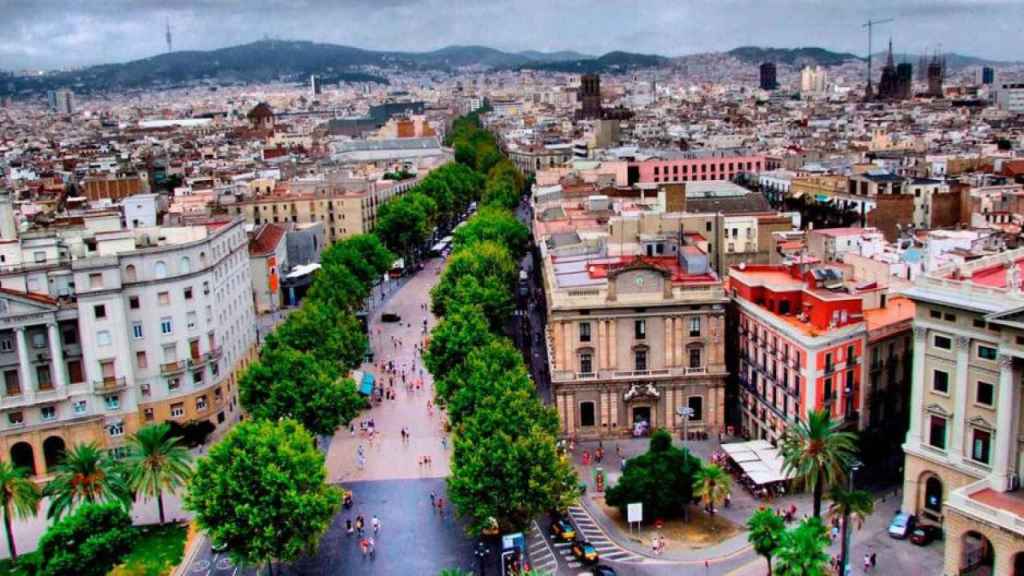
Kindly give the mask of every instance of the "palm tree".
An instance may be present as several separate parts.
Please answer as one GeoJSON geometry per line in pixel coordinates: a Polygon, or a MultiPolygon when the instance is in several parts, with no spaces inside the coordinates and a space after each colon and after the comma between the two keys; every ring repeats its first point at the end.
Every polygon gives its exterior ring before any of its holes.
{"type": "Polygon", "coordinates": [[[820,518],[823,493],[826,487],[836,485],[845,478],[846,471],[854,460],[856,438],[855,434],[839,430],[840,423],[832,420],[826,410],[809,412],[807,421],[801,421],[789,427],[782,441],[781,452],[783,459],[783,473],[793,476],[812,489],[814,496],[814,517],[820,518]]]}
{"type": "Polygon", "coordinates": [[[832,502],[828,510],[828,516],[830,520],[848,518],[855,521],[857,528],[861,528],[866,517],[874,512],[874,500],[869,492],[861,490],[848,490],[838,486],[832,489],[829,495],[832,502]]]}
{"type": "Polygon", "coordinates": [[[169,435],[170,427],[167,422],[143,427],[129,438],[130,452],[125,462],[128,472],[129,484],[133,492],[147,498],[157,498],[160,525],[164,524],[165,520],[164,506],[162,496],[164,490],[172,491],[184,484],[191,475],[191,454],[181,443],[181,437],[169,435]]]}
{"type": "Polygon", "coordinates": [[[116,501],[127,507],[131,501],[131,491],[127,483],[122,469],[95,443],[91,442],[76,445],[66,452],[63,462],[56,467],[54,477],[44,489],[43,494],[51,499],[47,514],[48,518],[59,518],[70,511],[78,504],[85,502],[93,503],[107,501],[116,501]]]}
{"type": "Polygon", "coordinates": [[[24,519],[33,517],[37,514],[41,495],[39,487],[29,478],[30,474],[29,469],[22,467],[16,467],[9,461],[0,461],[0,504],[3,508],[4,528],[12,561],[17,559],[17,555],[11,523],[13,516],[24,519]]]}
{"type": "Polygon", "coordinates": [[[826,551],[829,542],[827,531],[819,517],[812,517],[803,521],[799,526],[783,533],[780,545],[775,554],[777,572],[778,576],[797,576],[820,575],[826,574],[829,557],[826,551]]]}
{"type": "Polygon", "coordinates": [[[753,513],[747,522],[748,534],[748,541],[757,553],[766,559],[768,566],[768,576],[772,576],[772,557],[779,547],[785,530],[785,521],[772,508],[762,507],[753,513]]]}
{"type": "Polygon", "coordinates": [[[714,515],[714,507],[721,504],[729,496],[731,488],[731,477],[719,466],[715,464],[710,464],[697,471],[694,478],[694,495],[700,497],[702,503],[710,514],[714,515]]]}

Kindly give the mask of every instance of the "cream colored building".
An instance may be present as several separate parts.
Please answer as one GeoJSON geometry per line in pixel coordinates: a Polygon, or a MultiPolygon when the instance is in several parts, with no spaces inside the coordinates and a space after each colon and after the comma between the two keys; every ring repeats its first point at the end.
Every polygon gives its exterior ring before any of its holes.
{"type": "MultiPolygon", "coordinates": [[[[723,427],[725,390],[724,329],[726,297],[720,280],[708,266],[706,253],[693,246],[679,244],[673,235],[641,241],[653,243],[649,256],[622,255],[611,257],[592,251],[592,243],[546,250],[544,269],[549,323],[547,333],[553,393],[564,436],[584,438],[626,437],[638,431],[662,427],[675,431],[685,427],[678,411],[685,406],[694,410],[688,430],[715,433],[723,427]]],[[[636,254],[648,254],[645,245],[636,254]]]]}
{"type": "Polygon", "coordinates": [[[1024,494],[1018,489],[1024,465],[1021,380],[1024,369],[1024,250],[1015,250],[963,264],[943,267],[921,278],[906,294],[915,302],[913,374],[910,408],[911,421],[904,448],[906,453],[903,510],[917,515],[925,523],[942,523],[945,534],[945,575],[983,573],[1024,576],[1024,494]]]}
{"type": "Polygon", "coordinates": [[[256,340],[246,235],[240,218],[189,227],[144,227],[127,230],[109,230],[102,219],[66,222],[51,229],[30,230],[0,241],[0,363],[5,383],[0,400],[0,454],[46,477],[65,449],[83,441],[95,441],[119,457],[128,436],[145,423],[173,420],[183,423],[205,420],[220,428],[231,424],[239,414],[234,374],[254,357],[256,340]]]}

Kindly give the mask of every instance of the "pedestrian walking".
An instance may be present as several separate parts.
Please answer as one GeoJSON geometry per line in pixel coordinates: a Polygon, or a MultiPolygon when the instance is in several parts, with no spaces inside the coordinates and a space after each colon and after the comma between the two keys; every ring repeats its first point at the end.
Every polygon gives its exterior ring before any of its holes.
{"type": "Polygon", "coordinates": [[[864,554],[863,563],[863,568],[865,572],[865,573],[869,571],[871,567],[871,556],[868,552],[864,554]]]}
{"type": "Polygon", "coordinates": [[[430,495],[431,506],[432,510],[436,507],[436,496],[434,492],[431,492],[430,495]]]}
{"type": "Polygon", "coordinates": [[[872,569],[876,568],[877,558],[877,554],[873,551],[870,556],[870,560],[871,566],[872,569]]]}
{"type": "Polygon", "coordinates": [[[379,532],[381,525],[379,518],[375,514],[371,520],[371,526],[374,534],[377,534],[379,532]]]}
{"type": "Polygon", "coordinates": [[[362,515],[357,515],[356,519],[355,524],[356,529],[360,536],[362,536],[364,531],[364,519],[362,515]]]}
{"type": "Polygon", "coordinates": [[[346,519],[346,531],[347,535],[351,536],[353,534],[354,530],[353,524],[351,519],[349,518],[350,519],[346,519]]]}
{"type": "Polygon", "coordinates": [[[442,444],[443,449],[446,450],[448,449],[448,445],[447,436],[442,436],[441,442],[442,444]]]}
{"type": "Polygon", "coordinates": [[[369,541],[365,538],[360,539],[360,549],[365,560],[369,552],[369,541]]]}

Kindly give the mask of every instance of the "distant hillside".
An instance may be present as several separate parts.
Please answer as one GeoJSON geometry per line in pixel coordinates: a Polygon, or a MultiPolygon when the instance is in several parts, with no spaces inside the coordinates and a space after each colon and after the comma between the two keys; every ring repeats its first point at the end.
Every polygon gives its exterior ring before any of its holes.
{"type": "Polygon", "coordinates": [[[670,60],[665,57],[657,55],[629,53],[615,50],[597,58],[587,58],[547,63],[532,63],[520,66],[520,68],[573,73],[608,73],[623,72],[637,69],[657,67],[669,64],[670,60]]]}
{"type": "Polygon", "coordinates": [[[796,66],[801,66],[805,64],[815,64],[825,66],[837,65],[850,60],[857,60],[861,58],[851,53],[839,53],[816,47],[806,47],[789,49],[781,48],[766,48],[750,46],[731,49],[728,54],[742,61],[753,64],[758,64],[768,61],[796,66]]]}
{"type": "MultiPolygon", "coordinates": [[[[968,67],[975,66],[1002,66],[1014,64],[1016,62],[1000,61],[991,60],[955,53],[945,53],[942,55],[945,59],[946,65],[949,70],[957,70],[968,67]]],[[[900,53],[894,53],[894,60],[896,63],[903,62],[908,62],[917,67],[922,56],[918,54],[900,53]]],[[[880,52],[873,55],[876,62],[884,62],[887,55],[886,52],[880,52]]],[[[932,55],[925,55],[926,61],[930,61],[932,55]]]]}
{"type": "Polygon", "coordinates": [[[559,62],[581,60],[594,58],[593,56],[569,50],[568,51],[544,52],[533,50],[527,50],[516,53],[536,62],[559,62]]]}

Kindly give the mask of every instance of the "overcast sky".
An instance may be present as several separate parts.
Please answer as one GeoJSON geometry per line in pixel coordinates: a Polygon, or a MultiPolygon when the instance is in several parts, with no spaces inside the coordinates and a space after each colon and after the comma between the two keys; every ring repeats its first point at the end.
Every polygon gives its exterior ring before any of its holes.
{"type": "Polygon", "coordinates": [[[785,47],[812,46],[866,54],[866,34],[860,25],[869,18],[896,18],[895,22],[877,27],[874,46],[881,46],[892,34],[896,50],[916,53],[938,49],[994,59],[1024,60],[1024,0],[417,0],[62,0],[0,0],[0,68],[58,67],[124,61],[155,55],[166,50],[164,35],[166,22],[170,22],[175,50],[212,49],[270,37],[335,43],[374,49],[424,51],[454,44],[479,44],[507,50],[576,50],[597,55],[615,49],[672,56],[729,49],[742,45],[785,47]]]}

